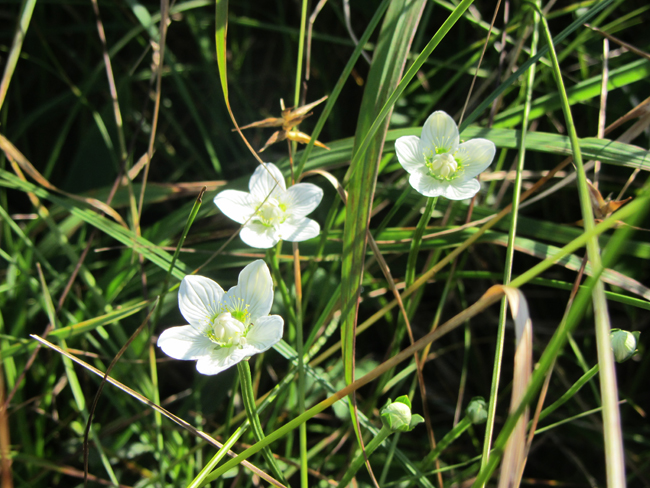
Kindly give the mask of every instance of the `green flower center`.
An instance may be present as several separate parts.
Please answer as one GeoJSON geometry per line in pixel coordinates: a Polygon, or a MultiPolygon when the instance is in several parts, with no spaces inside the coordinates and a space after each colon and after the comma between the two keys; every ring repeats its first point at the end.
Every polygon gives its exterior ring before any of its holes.
{"type": "Polygon", "coordinates": [[[425,156],[425,164],[428,169],[431,176],[440,181],[450,181],[458,177],[462,172],[462,165],[456,160],[452,154],[447,152],[447,153],[436,154],[429,157],[425,156]]]}
{"type": "Polygon", "coordinates": [[[222,312],[213,319],[211,326],[207,332],[208,338],[213,342],[222,347],[243,346],[246,344],[245,332],[246,334],[246,327],[243,322],[234,317],[230,312],[222,312]]]}
{"type": "Polygon", "coordinates": [[[256,214],[256,220],[266,227],[275,227],[286,220],[286,205],[279,203],[275,198],[269,197],[259,208],[256,214]]]}

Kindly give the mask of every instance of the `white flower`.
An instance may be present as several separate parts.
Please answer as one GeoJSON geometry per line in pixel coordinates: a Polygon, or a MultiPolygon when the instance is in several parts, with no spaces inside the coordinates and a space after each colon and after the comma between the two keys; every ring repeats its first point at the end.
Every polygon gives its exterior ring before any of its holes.
{"type": "Polygon", "coordinates": [[[164,331],[160,336],[157,343],[166,354],[176,359],[187,360],[198,360],[196,365],[198,372],[208,375],[214,375],[255,354],[268,350],[282,338],[284,321],[279,315],[269,315],[273,300],[273,284],[268,267],[262,260],[257,260],[246,266],[239,275],[238,284],[226,292],[214,281],[203,276],[189,275],[182,280],[179,291],[179,309],[189,325],[172,327],[164,331]]]}
{"type": "Polygon", "coordinates": [[[225,190],[215,197],[214,202],[223,214],[241,224],[246,223],[240,233],[241,239],[248,245],[258,248],[270,248],[282,240],[298,242],[316,237],[321,229],[317,222],[305,217],[317,207],[323,196],[322,188],[309,183],[298,183],[286,189],[283,175],[273,163],[263,163],[257,167],[249,182],[250,193],[233,190],[225,190]]]}
{"type": "Polygon", "coordinates": [[[413,136],[406,136],[398,138],[395,143],[395,149],[399,162],[410,175],[409,182],[418,192],[428,197],[442,196],[452,200],[461,200],[473,197],[480,189],[479,181],[475,177],[482,172],[492,163],[496,150],[494,143],[486,139],[478,138],[460,144],[458,127],[450,116],[442,111],[437,111],[430,115],[424,124],[421,137],[413,136]]]}

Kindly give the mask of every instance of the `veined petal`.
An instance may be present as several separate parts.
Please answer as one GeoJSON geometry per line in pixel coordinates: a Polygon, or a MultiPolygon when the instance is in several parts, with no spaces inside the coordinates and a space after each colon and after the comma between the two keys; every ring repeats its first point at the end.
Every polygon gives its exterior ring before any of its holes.
{"type": "Polygon", "coordinates": [[[279,233],[282,239],[291,242],[301,242],[318,236],[320,232],[320,225],[315,221],[305,217],[292,217],[289,218],[279,226],[279,233]]]}
{"type": "Polygon", "coordinates": [[[412,174],[425,167],[425,163],[423,153],[420,147],[420,138],[416,136],[404,136],[397,139],[395,143],[395,152],[399,162],[407,172],[412,174]]]}
{"type": "Polygon", "coordinates": [[[220,304],[224,295],[223,289],[214,281],[206,277],[195,275],[187,275],[182,280],[178,294],[179,306],[181,313],[191,326],[196,327],[199,331],[203,329],[219,311],[220,304]]]}
{"type": "Polygon", "coordinates": [[[323,190],[319,187],[310,183],[297,183],[289,188],[287,192],[280,198],[279,202],[287,207],[287,213],[296,216],[305,216],[312,212],[321,202],[323,195],[323,190]]]}
{"type": "Polygon", "coordinates": [[[469,179],[473,178],[482,172],[492,163],[496,150],[495,144],[487,139],[477,138],[460,144],[458,150],[454,156],[457,162],[462,166],[464,173],[460,178],[465,181],[469,179]]]}
{"type": "Polygon", "coordinates": [[[453,180],[445,189],[443,196],[451,200],[462,200],[472,198],[480,189],[480,184],[478,179],[474,178],[469,180],[453,180]]]}
{"type": "Polygon", "coordinates": [[[246,341],[247,345],[245,348],[247,355],[263,352],[269,349],[282,339],[284,321],[281,316],[275,315],[259,317],[246,335],[246,341]],[[254,350],[248,351],[247,348],[251,348],[254,350]]]}
{"type": "Polygon", "coordinates": [[[241,224],[247,221],[255,211],[255,205],[251,198],[250,194],[245,192],[234,190],[225,190],[216,195],[214,199],[215,205],[219,208],[222,213],[231,219],[241,224]]]}
{"type": "Polygon", "coordinates": [[[444,195],[445,191],[445,187],[450,184],[447,182],[442,182],[432,177],[428,174],[420,173],[415,173],[410,175],[409,182],[414,189],[423,195],[429,197],[435,197],[444,195]]]}
{"type": "Polygon", "coordinates": [[[272,227],[268,227],[258,222],[251,222],[241,229],[240,235],[241,239],[247,244],[252,247],[264,249],[268,249],[278,243],[280,239],[277,228],[272,227]]]}
{"type": "Polygon", "coordinates": [[[190,325],[167,328],[158,338],[157,344],[165,354],[173,358],[181,360],[194,360],[211,354],[216,345],[203,333],[190,325]]]}
{"type": "Polygon", "coordinates": [[[228,305],[236,306],[241,301],[248,307],[248,311],[252,320],[268,315],[271,309],[273,298],[273,283],[269,269],[263,260],[256,260],[245,267],[240,273],[237,286],[230,289],[223,300],[228,305]]]}
{"type": "Polygon", "coordinates": [[[286,190],[284,177],[279,169],[272,163],[262,163],[255,170],[249,182],[249,189],[254,200],[261,202],[270,194],[272,198],[277,198],[283,194],[286,190]]]}
{"type": "Polygon", "coordinates": [[[218,349],[208,356],[201,357],[197,362],[196,368],[199,373],[207,375],[215,375],[236,364],[246,357],[247,357],[244,351],[236,346],[224,347],[218,349]]]}
{"type": "Polygon", "coordinates": [[[425,155],[431,157],[429,153],[438,154],[448,152],[455,153],[459,144],[459,134],[457,125],[451,117],[443,111],[436,111],[428,117],[423,126],[421,138],[421,148],[425,155]]]}

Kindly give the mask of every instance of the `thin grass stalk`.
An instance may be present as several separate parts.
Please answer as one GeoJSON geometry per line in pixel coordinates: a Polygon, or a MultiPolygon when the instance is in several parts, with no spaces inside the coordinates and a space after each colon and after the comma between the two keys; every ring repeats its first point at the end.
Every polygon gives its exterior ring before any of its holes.
{"type": "Polygon", "coordinates": [[[162,284],[160,295],[160,302],[156,312],[152,326],[157,326],[163,304],[168,291],[168,287],[169,279],[173,270],[181,249],[185,241],[191,227],[198,213],[202,204],[202,198],[207,188],[204,186],[197,197],[194,203],[187,220],[171,260],[171,262],[162,284]]]}
{"type": "MultiPolygon", "coordinates": [[[[599,280],[595,283],[593,299],[598,361],[600,372],[599,376],[603,403],[603,414],[607,485],[611,488],[622,488],[626,487],[625,465],[618,398],[618,393],[614,361],[610,343],[610,325],[603,282],[599,280]]],[[[572,118],[571,109],[564,86],[557,56],[553,44],[553,40],[546,19],[542,16],[542,25],[549,49],[556,81],[571,143],[576,167],[579,199],[585,231],[594,229],[594,218],[577,133],[572,118]]],[[[587,241],[588,256],[594,269],[601,266],[600,251],[597,238],[593,237],[587,241]]]]}
{"type": "MultiPolygon", "coordinates": [[[[260,422],[255,400],[251,375],[250,366],[248,360],[244,360],[237,363],[240,381],[242,397],[242,402],[245,408],[248,421],[252,428],[256,441],[260,442],[264,440],[265,436],[260,422]]],[[[261,451],[269,468],[273,473],[274,477],[285,484],[284,476],[277,464],[270,449],[266,447],[261,451]]]]}
{"type": "MultiPolygon", "coordinates": [[[[509,285],[512,275],[512,268],[514,257],[514,245],[516,237],[518,215],[526,150],[526,137],[535,76],[535,70],[536,64],[533,62],[528,69],[526,81],[526,87],[521,136],[518,149],[517,172],[513,190],[512,212],[508,235],[508,241],[503,281],[504,285],[509,285]]],[[[505,337],[505,329],[508,303],[504,297],[501,302],[496,342],[495,355],[490,392],[488,403],[488,417],[486,423],[481,463],[482,468],[488,463],[490,454],[491,444],[495,421],[499,385],[505,337]]],[[[531,58],[534,58],[537,52],[539,16],[534,12],[533,17],[533,29],[531,43],[531,58]]]]}
{"type": "Polygon", "coordinates": [[[21,7],[21,11],[12,42],[8,57],[6,57],[5,68],[2,79],[0,82],[0,108],[2,108],[15,68],[19,59],[24,38],[26,34],[31,21],[32,14],[36,4],[36,0],[23,0],[21,7]]]}
{"type": "MultiPolygon", "coordinates": [[[[293,242],[294,268],[294,281],[296,293],[295,302],[296,309],[295,313],[296,317],[296,349],[298,353],[298,403],[299,415],[305,412],[305,380],[303,346],[304,342],[303,333],[302,308],[302,287],[298,244],[293,242]]],[[[298,44],[298,48],[293,106],[298,107],[300,103],[301,82],[302,78],[305,36],[307,17],[308,0],[302,0],[300,30],[298,44]]],[[[299,427],[300,471],[300,483],[302,488],[308,488],[308,461],[307,457],[308,451],[306,422],[299,427]]],[[[292,150],[295,150],[296,143],[289,144],[292,179],[292,184],[296,183],[295,178],[300,176],[294,173],[292,150]]]]}
{"type": "MultiPolygon", "coordinates": [[[[301,275],[298,243],[292,243],[294,260],[293,264],[294,270],[296,330],[296,349],[298,356],[298,403],[299,415],[305,412],[305,393],[306,391],[304,361],[304,351],[302,299],[302,292],[301,275]]],[[[308,464],[307,427],[306,422],[299,427],[300,455],[300,476],[302,488],[308,488],[308,464]]]]}
{"type": "Polygon", "coordinates": [[[300,96],[302,81],[302,69],[304,54],[305,35],[307,18],[307,10],[309,2],[308,0],[302,0],[300,30],[298,42],[298,51],[296,63],[296,70],[295,85],[293,105],[297,108],[300,104],[300,96]]]}

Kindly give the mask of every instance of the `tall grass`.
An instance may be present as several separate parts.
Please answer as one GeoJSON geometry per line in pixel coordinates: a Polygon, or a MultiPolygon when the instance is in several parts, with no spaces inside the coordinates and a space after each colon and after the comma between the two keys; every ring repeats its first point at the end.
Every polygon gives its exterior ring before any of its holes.
{"type": "Polygon", "coordinates": [[[650,314],[648,219],[650,41],[645,31],[650,5],[620,0],[550,3],[422,0],[227,2],[37,2],[5,3],[0,42],[0,272],[0,486],[108,486],[336,486],[353,478],[351,486],[648,486],[650,477],[646,335],[650,314]],[[284,337],[271,351],[252,357],[242,386],[235,367],[215,376],[200,376],[192,362],[169,359],[155,346],[158,335],[169,326],[186,324],[176,303],[181,278],[196,272],[231,288],[244,265],[263,258],[272,270],[275,287],[274,313],[285,318],[284,337]],[[301,243],[284,242],[268,252],[247,246],[237,235],[239,228],[211,203],[224,188],[246,190],[249,176],[262,160],[278,164],[287,179],[320,185],[326,196],[311,217],[320,222],[321,236],[301,243]],[[487,138],[497,146],[495,161],[480,177],[481,191],[470,201],[428,200],[413,189],[394,152],[397,138],[421,133],[422,122],[435,110],[445,110],[460,124],[461,139],[487,138]],[[307,145],[281,141],[258,153],[276,128],[235,129],[280,114],[283,106],[302,106],[328,96],[298,128],[313,138],[307,145]],[[426,420],[411,431],[387,434],[379,415],[387,401],[404,395],[426,420]],[[610,327],[642,332],[637,354],[629,362],[614,364],[609,341],[610,327]],[[484,423],[472,424],[467,405],[476,396],[485,398],[484,423]],[[256,399],[260,425],[249,410],[256,399]]]}

